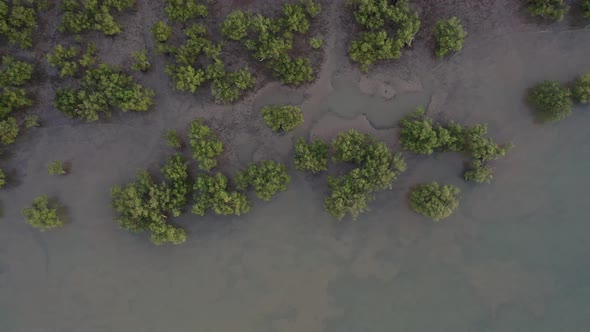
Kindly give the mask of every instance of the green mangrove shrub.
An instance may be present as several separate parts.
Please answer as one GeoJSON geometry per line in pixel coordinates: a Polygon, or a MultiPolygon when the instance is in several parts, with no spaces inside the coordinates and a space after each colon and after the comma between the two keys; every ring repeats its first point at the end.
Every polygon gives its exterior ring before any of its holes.
{"type": "Polygon", "coordinates": [[[178,217],[182,212],[182,208],[187,204],[187,198],[190,193],[190,185],[188,179],[188,169],[182,157],[177,154],[168,159],[161,171],[166,180],[159,184],[155,183],[147,171],[140,171],[134,181],[124,186],[116,186],[111,189],[112,203],[113,207],[120,215],[114,220],[123,228],[135,232],[149,231],[151,234],[150,239],[154,244],[159,245],[167,243],[180,244],[186,241],[187,236],[184,230],[169,223],[168,216],[178,217]]]}
{"type": "Polygon", "coordinates": [[[45,6],[42,0],[22,1],[14,1],[2,0],[0,3],[0,35],[7,39],[10,44],[17,45],[22,48],[30,48],[32,45],[32,33],[38,28],[37,19],[37,14],[39,10],[44,8],[45,6]]]}
{"type": "Polygon", "coordinates": [[[443,57],[448,53],[460,51],[463,47],[464,41],[467,34],[462,27],[461,20],[455,17],[452,17],[448,20],[440,20],[436,22],[434,29],[434,37],[436,41],[437,47],[435,51],[436,56],[443,57]]]}
{"type": "Polygon", "coordinates": [[[531,105],[537,110],[539,119],[544,122],[550,122],[562,120],[569,116],[571,113],[573,104],[571,91],[567,88],[561,86],[558,82],[548,81],[544,81],[531,88],[528,95],[528,99],[531,105]]]}
{"type": "Polygon", "coordinates": [[[589,72],[579,77],[575,82],[572,92],[574,99],[581,103],[590,103],[590,72],[589,72]]]}
{"type": "Polygon", "coordinates": [[[368,205],[373,199],[376,191],[392,188],[393,183],[399,174],[406,170],[406,165],[400,154],[393,154],[386,145],[367,134],[362,134],[355,130],[351,130],[339,134],[333,141],[332,145],[334,149],[334,159],[339,162],[351,163],[358,166],[346,174],[338,177],[329,176],[328,181],[330,192],[324,203],[325,210],[339,220],[349,214],[354,220],[362,213],[370,210],[368,205]]]}
{"type": "Polygon", "coordinates": [[[527,9],[532,16],[539,16],[549,20],[555,21],[559,21],[563,20],[565,13],[569,10],[569,6],[565,4],[564,0],[526,0],[527,4],[527,9]]]}
{"type": "Polygon", "coordinates": [[[147,49],[140,49],[142,50],[134,51],[131,55],[133,59],[132,69],[138,71],[145,72],[149,70],[151,66],[148,56],[147,49]]]}
{"type": "Polygon", "coordinates": [[[318,139],[314,139],[309,145],[303,138],[299,138],[295,145],[295,151],[294,160],[295,168],[300,171],[309,171],[315,174],[327,170],[327,166],[329,149],[328,144],[318,139]]]}
{"type": "Polygon", "coordinates": [[[90,122],[98,120],[101,113],[108,114],[112,108],[117,108],[123,111],[147,111],[153,102],[154,91],[144,87],[134,81],[132,77],[113,67],[101,63],[98,67],[87,69],[81,82],[80,87],[76,88],[72,87],[67,87],[58,89],[56,95],[54,106],[61,112],[71,118],[79,118],[90,122]]]}
{"type": "Polygon", "coordinates": [[[348,51],[351,60],[359,64],[363,72],[366,72],[371,64],[381,60],[394,60],[399,58],[404,47],[410,46],[414,38],[420,27],[420,21],[417,14],[409,9],[408,0],[403,0],[391,2],[380,0],[351,0],[349,3],[353,9],[356,22],[361,31],[355,39],[350,43],[348,51]],[[390,32],[395,29],[395,33],[390,32]]]}
{"type": "Polygon", "coordinates": [[[433,183],[419,185],[412,189],[410,193],[410,206],[415,212],[432,219],[436,221],[449,217],[458,206],[460,190],[456,187],[451,185],[440,185],[436,182],[432,182],[433,183]]]}
{"type": "Polygon", "coordinates": [[[168,146],[175,149],[180,149],[182,146],[182,141],[178,132],[172,129],[170,129],[166,131],[165,130],[164,137],[168,146]]]}
{"type": "Polygon", "coordinates": [[[94,0],[90,1],[74,0],[63,0],[61,3],[61,8],[64,12],[59,29],[62,32],[79,33],[88,30],[102,31],[106,35],[110,36],[118,34],[122,31],[121,27],[115,20],[113,16],[114,11],[120,12],[130,8],[135,4],[135,0],[94,0]]]}
{"type": "Polygon", "coordinates": [[[286,166],[271,160],[264,160],[257,163],[251,163],[247,168],[236,175],[236,182],[238,190],[245,190],[249,187],[253,187],[257,196],[261,199],[267,201],[279,192],[287,190],[287,187],[291,179],[288,174],[286,166]]]}
{"type": "Polygon", "coordinates": [[[65,169],[64,168],[62,161],[58,160],[50,162],[47,166],[48,174],[51,175],[63,175],[67,173],[65,169]]]}
{"type": "Polygon", "coordinates": [[[64,226],[63,225],[63,221],[59,218],[57,211],[57,206],[53,205],[50,205],[47,196],[43,195],[34,199],[31,207],[24,208],[22,212],[27,223],[36,228],[42,231],[44,231],[64,226]]]}
{"type": "Polygon", "coordinates": [[[190,124],[188,137],[194,159],[198,162],[198,168],[202,170],[208,171],[217,166],[217,161],[215,158],[223,152],[223,144],[207,125],[204,124],[202,120],[198,119],[192,121],[190,124]]]}
{"type": "Polygon", "coordinates": [[[250,205],[245,194],[235,191],[228,191],[228,179],[223,175],[218,172],[215,176],[207,174],[200,174],[197,178],[194,185],[195,199],[195,203],[191,211],[195,214],[203,216],[207,210],[212,210],[219,215],[239,215],[247,213],[250,209],[250,205]]]}
{"type": "Polygon", "coordinates": [[[47,54],[48,61],[51,66],[58,68],[60,77],[71,76],[75,76],[81,68],[85,69],[94,65],[97,61],[96,56],[97,49],[94,43],[90,43],[86,46],[86,50],[82,53],[80,47],[72,46],[66,47],[60,44],[56,45],[51,53],[47,54]]]}
{"type": "Polygon", "coordinates": [[[299,107],[291,105],[284,105],[280,106],[266,106],[261,109],[261,111],[264,121],[273,131],[278,132],[280,131],[289,132],[303,123],[303,115],[301,110],[299,107]]]}

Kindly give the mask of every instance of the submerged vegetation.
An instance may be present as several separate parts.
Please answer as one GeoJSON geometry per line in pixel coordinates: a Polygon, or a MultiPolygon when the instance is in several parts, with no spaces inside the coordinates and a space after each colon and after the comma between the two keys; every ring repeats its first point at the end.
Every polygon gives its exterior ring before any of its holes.
{"type": "Polygon", "coordinates": [[[355,62],[358,62],[362,71],[367,71],[370,65],[380,60],[394,60],[399,58],[404,47],[410,46],[414,38],[420,27],[420,20],[417,14],[410,10],[407,0],[401,0],[392,2],[379,0],[351,0],[349,3],[353,9],[357,25],[362,29],[358,36],[351,43],[348,50],[350,58],[355,62]],[[391,33],[392,29],[395,33],[391,33]]]}
{"type": "Polygon", "coordinates": [[[415,212],[423,215],[437,221],[449,217],[458,206],[459,204],[459,196],[460,191],[457,187],[450,185],[440,185],[436,182],[432,182],[433,183],[419,185],[412,189],[410,196],[410,206],[415,212]]]}
{"type": "Polygon", "coordinates": [[[62,161],[58,160],[51,162],[47,165],[48,174],[51,175],[63,175],[67,173],[65,169],[64,168],[62,161]]]}

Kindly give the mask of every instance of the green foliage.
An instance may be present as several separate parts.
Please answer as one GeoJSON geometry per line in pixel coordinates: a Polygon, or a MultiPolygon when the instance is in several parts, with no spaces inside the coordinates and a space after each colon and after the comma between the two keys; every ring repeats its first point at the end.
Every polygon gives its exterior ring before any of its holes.
{"type": "Polygon", "coordinates": [[[257,196],[261,199],[267,201],[276,194],[281,191],[285,191],[291,179],[287,172],[287,168],[286,166],[271,160],[264,160],[257,163],[251,163],[246,170],[244,170],[238,173],[236,179],[237,186],[239,190],[244,190],[251,186],[253,187],[257,196]]]}
{"type": "Polygon", "coordinates": [[[441,129],[440,125],[434,123],[432,119],[424,116],[424,109],[419,107],[416,111],[404,117],[401,122],[400,140],[404,149],[415,153],[424,154],[432,154],[434,150],[441,147],[444,133],[441,129]]]}
{"type": "Polygon", "coordinates": [[[465,179],[477,182],[489,182],[492,177],[492,169],[486,163],[504,156],[512,148],[512,144],[499,145],[486,136],[488,127],[484,124],[478,124],[465,128],[456,123],[451,122],[446,126],[441,125],[425,115],[423,108],[418,108],[416,111],[404,117],[401,121],[400,140],[404,149],[420,154],[431,154],[436,151],[457,152],[464,152],[468,154],[474,159],[472,169],[465,172],[465,179]]]}
{"type": "Polygon", "coordinates": [[[182,142],[179,135],[176,130],[170,129],[165,132],[164,137],[166,140],[168,146],[175,149],[180,149],[182,146],[182,142]]]}
{"type": "Polygon", "coordinates": [[[218,173],[214,176],[207,174],[202,174],[197,177],[194,187],[195,197],[195,203],[192,210],[192,213],[203,216],[207,210],[211,209],[218,215],[239,215],[247,213],[251,207],[245,194],[235,191],[227,191],[228,181],[224,175],[218,173]]]}
{"type": "Polygon", "coordinates": [[[452,17],[448,20],[440,20],[435,24],[434,31],[434,37],[438,46],[435,53],[438,57],[442,57],[451,52],[460,51],[463,47],[464,41],[467,34],[463,29],[461,22],[458,18],[452,17]]]}
{"type": "MultiPolygon", "coordinates": [[[[28,97],[22,86],[26,83],[31,80],[34,70],[34,66],[26,62],[16,60],[10,56],[2,56],[0,70],[0,120],[5,120],[9,114],[26,106],[30,106],[32,102],[28,97]]],[[[5,142],[4,137],[8,138],[11,134],[5,135],[9,132],[15,131],[12,129],[7,131],[8,128],[16,128],[18,133],[16,126],[10,126],[11,122],[2,121],[0,126],[2,127],[2,137],[0,137],[0,141],[5,142]]]]}
{"type": "Polygon", "coordinates": [[[200,4],[195,0],[165,0],[166,4],[165,11],[171,21],[180,22],[185,22],[191,19],[199,17],[206,17],[208,13],[206,6],[202,4],[200,4]]]}
{"type": "Polygon", "coordinates": [[[590,0],[581,0],[580,4],[580,8],[584,17],[586,18],[590,18],[590,0]]]}
{"type": "Polygon", "coordinates": [[[352,60],[359,63],[362,71],[367,71],[369,66],[373,63],[380,60],[392,60],[397,59],[401,56],[401,52],[403,48],[410,45],[414,38],[420,27],[420,21],[416,13],[412,12],[409,8],[407,0],[400,0],[389,4],[389,1],[379,0],[351,0],[350,3],[355,11],[354,15],[357,23],[362,29],[357,39],[353,40],[349,47],[349,55],[352,60]],[[390,26],[396,29],[395,34],[390,34],[390,26]]]}
{"type": "Polygon", "coordinates": [[[314,49],[318,49],[322,47],[324,42],[323,38],[319,37],[311,37],[309,41],[310,46],[314,49]]]}
{"type": "Polygon", "coordinates": [[[37,115],[26,115],[24,121],[25,128],[29,128],[38,127],[40,126],[39,120],[39,116],[37,115]]]}
{"type": "Polygon", "coordinates": [[[167,223],[167,215],[178,216],[182,213],[181,209],[187,202],[187,197],[190,192],[190,186],[188,180],[188,168],[180,155],[173,155],[161,170],[166,180],[160,184],[156,184],[148,173],[144,171],[139,172],[135,180],[125,186],[115,186],[111,191],[113,208],[121,215],[115,219],[122,228],[135,232],[140,232],[148,230],[151,232],[151,241],[158,245],[167,243],[180,244],[186,241],[186,234],[184,230],[173,226],[167,223]]]}
{"type": "MultiPolygon", "coordinates": [[[[80,63],[76,59],[80,53],[80,49],[74,46],[66,47],[59,44],[54,47],[53,52],[48,54],[47,56],[49,64],[54,67],[58,67],[60,71],[60,77],[68,76],[72,76],[76,75],[80,67],[80,63]]],[[[84,63],[92,62],[93,57],[91,58],[94,52],[92,51],[88,53],[84,63]]]]}
{"type": "Polygon", "coordinates": [[[437,221],[449,217],[458,206],[459,202],[459,195],[460,191],[457,187],[450,185],[440,185],[436,182],[431,182],[433,183],[419,185],[412,189],[410,196],[410,205],[413,210],[418,213],[437,221]]]}
{"type": "Polygon", "coordinates": [[[16,119],[12,117],[9,117],[3,120],[0,120],[0,143],[4,145],[8,145],[14,143],[15,140],[19,133],[19,128],[16,119]]]}
{"type": "Polygon", "coordinates": [[[135,4],[135,0],[89,0],[85,1],[77,0],[63,0],[61,4],[64,14],[59,29],[62,32],[79,33],[88,30],[94,30],[101,31],[106,35],[116,35],[122,31],[120,26],[115,20],[112,14],[115,10],[119,12],[130,8],[135,4]]]}
{"type": "Polygon", "coordinates": [[[111,108],[115,107],[125,111],[147,111],[151,105],[154,91],[137,84],[132,77],[120,71],[105,64],[102,64],[97,67],[89,69],[86,71],[79,88],[66,87],[57,90],[56,96],[54,104],[57,109],[70,117],[85,119],[87,121],[97,121],[100,113],[107,113],[111,108]]]}
{"type": "Polygon", "coordinates": [[[0,188],[3,188],[6,184],[6,176],[3,170],[1,168],[0,171],[0,188]]]}
{"type": "Polygon", "coordinates": [[[590,103],[590,71],[578,78],[575,82],[572,92],[573,97],[579,102],[584,103],[590,103]]]}
{"type": "Polygon", "coordinates": [[[294,158],[295,168],[300,171],[310,171],[313,173],[318,173],[327,170],[327,164],[329,148],[326,143],[318,139],[314,139],[311,144],[307,144],[303,138],[299,138],[295,146],[295,154],[294,158]]]}
{"type": "Polygon", "coordinates": [[[493,177],[493,172],[491,167],[490,167],[480,160],[475,160],[472,165],[470,169],[468,169],[464,174],[465,180],[474,182],[479,183],[490,183],[493,177]]]}
{"type": "Polygon", "coordinates": [[[563,20],[565,13],[569,10],[569,6],[565,4],[564,0],[527,0],[527,8],[530,14],[534,16],[538,16],[555,21],[559,21],[563,20]]]}
{"type": "Polygon", "coordinates": [[[64,168],[63,165],[62,161],[58,160],[51,162],[47,165],[48,174],[53,175],[62,175],[67,173],[64,168]]]}
{"type": "Polygon", "coordinates": [[[37,12],[39,8],[38,4],[32,7],[27,5],[22,1],[14,1],[2,0],[0,3],[0,34],[6,37],[10,44],[15,44],[22,48],[28,48],[32,46],[32,33],[37,27],[37,12]]]}
{"type": "Polygon", "coordinates": [[[0,86],[4,87],[11,86],[22,86],[27,82],[31,80],[34,70],[34,65],[23,61],[19,61],[10,56],[2,56],[2,67],[0,70],[0,86]]]}
{"type": "Polygon", "coordinates": [[[281,106],[266,106],[261,109],[261,113],[266,124],[275,132],[282,131],[288,132],[292,130],[303,123],[303,115],[301,110],[299,107],[290,105],[285,105],[281,106]]]}
{"type": "Polygon", "coordinates": [[[233,11],[222,24],[222,34],[229,39],[243,42],[244,47],[252,53],[253,57],[260,61],[266,61],[276,77],[280,79],[282,83],[297,85],[312,81],[314,77],[310,59],[301,57],[292,58],[289,53],[293,47],[294,33],[302,34],[308,30],[310,25],[309,18],[318,14],[321,9],[319,5],[310,0],[301,2],[304,4],[283,4],[283,15],[274,19],[259,14],[255,15],[240,11],[233,11]]]}
{"type": "Polygon", "coordinates": [[[572,104],[572,92],[567,88],[562,86],[557,82],[545,81],[530,88],[528,99],[532,106],[538,111],[539,117],[543,122],[558,121],[565,118],[571,114],[572,104]]]}
{"type": "Polygon", "coordinates": [[[172,28],[163,21],[157,21],[152,27],[152,35],[153,37],[156,42],[164,43],[168,41],[172,34],[172,28]]]}
{"type": "Polygon", "coordinates": [[[330,189],[330,195],[325,199],[324,204],[326,211],[337,218],[342,220],[348,213],[355,220],[359,214],[369,210],[368,203],[374,199],[374,193],[379,190],[390,189],[397,176],[406,169],[406,165],[400,154],[393,154],[385,144],[366,134],[362,134],[355,130],[351,130],[340,134],[332,142],[335,153],[334,159],[337,161],[358,164],[357,168],[340,177],[329,177],[328,182],[330,189]]]}
{"type": "Polygon", "coordinates": [[[271,63],[274,72],[283,84],[300,85],[304,83],[313,81],[314,78],[313,73],[313,68],[310,59],[301,57],[293,59],[286,56],[278,60],[271,63]]]}
{"type": "Polygon", "coordinates": [[[48,54],[47,56],[49,64],[54,67],[58,67],[60,71],[60,77],[76,75],[81,67],[86,68],[96,64],[96,52],[97,50],[95,44],[89,43],[86,48],[85,52],[81,55],[81,50],[75,46],[65,47],[59,44],[54,47],[53,52],[48,54]]]}
{"type": "Polygon", "coordinates": [[[48,200],[47,196],[43,195],[34,199],[31,207],[23,209],[22,213],[25,218],[27,223],[40,230],[43,231],[55,228],[62,227],[63,223],[57,214],[57,206],[50,206],[48,200]]]}
{"type": "Polygon", "coordinates": [[[151,65],[148,58],[147,49],[141,49],[141,50],[133,52],[132,55],[134,62],[132,66],[132,69],[138,71],[146,72],[150,69],[151,65]]]}
{"type": "Polygon", "coordinates": [[[195,69],[192,65],[180,66],[173,66],[171,65],[166,67],[166,71],[174,80],[176,89],[180,91],[187,91],[193,93],[206,81],[205,76],[205,72],[201,69],[195,69]]]}
{"type": "Polygon", "coordinates": [[[190,123],[189,134],[189,141],[193,154],[193,158],[197,160],[199,169],[208,171],[217,166],[217,161],[214,159],[221,154],[223,150],[223,144],[215,134],[211,130],[211,129],[200,120],[194,120],[190,123]]]}
{"type": "Polygon", "coordinates": [[[222,68],[220,75],[216,75],[211,86],[211,91],[213,96],[217,102],[224,103],[233,102],[239,99],[245,91],[253,87],[256,81],[256,80],[252,75],[248,68],[241,69],[235,72],[229,73],[222,68]]]}
{"type": "Polygon", "coordinates": [[[250,23],[251,19],[250,14],[239,10],[234,11],[228,15],[222,24],[221,28],[221,32],[226,38],[237,41],[241,40],[248,35],[248,30],[250,27],[250,23]]]}

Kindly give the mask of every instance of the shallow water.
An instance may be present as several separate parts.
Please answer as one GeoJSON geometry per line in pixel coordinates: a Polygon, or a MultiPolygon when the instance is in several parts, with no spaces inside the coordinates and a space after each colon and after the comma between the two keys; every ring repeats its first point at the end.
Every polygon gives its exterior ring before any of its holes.
{"type": "MultiPolygon", "coordinates": [[[[431,103],[429,111],[465,123],[488,122],[491,135],[501,142],[512,141],[516,146],[507,159],[497,162],[495,178],[491,185],[473,186],[461,181],[462,159],[452,154],[427,158],[407,155],[409,167],[393,190],[380,193],[371,210],[356,221],[337,222],[325,214],[322,207],[325,185],[321,180],[294,173],[291,188],[269,203],[257,202],[250,214],[240,218],[198,218],[188,214],[176,221],[191,233],[186,245],[154,247],[145,235],[132,235],[116,227],[109,204],[109,187],[130,180],[138,168],[154,168],[169,153],[159,135],[164,128],[184,126],[192,117],[209,113],[188,96],[166,95],[158,99],[158,112],[117,118],[110,123],[43,126],[12,154],[9,166],[21,181],[0,193],[3,215],[0,225],[0,331],[8,331],[308,331],[349,332],[414,331],[585,331],[590,324],[589,209],[588,174],[590,166],[590,109],[580,106],[570,118],[557,124],[536,125],[523,101],[524,89],[542,79],[566,81],[589,69],[590,33],[582,30],[574,32],[515,33],[473,44],[441,66],[416,68],[413,80],[421,82],[422,92],[401,93],[390,99],[362,94],[348,79],[359,76],[338,68],[332,75],[332,89],[320,100],[314,123],[333,114],[348,120],[363,115],[378,128],[394,126],[402,115],[421,104],[431,103]],[[461,186],[463,196],[459,210],[445,222],[433,223],[410,212],[405,203],[406,190],[416,183],[434,180],[461,186]],[[19,211],[39,194],[57,196],[66,207],[70,222],[62,229],[41,234],[25,225],[19,211]],[[45,163],[55,158],[72,162],[72,173],[64,177],[47,177],[45,163]]],[[[226,141],[241,144],[227,153],[242,164],[261,155],[287,160],[293,137],[257,132],[260,127],[247,124],[235,133],[226,133],[226,141]]],[[[253,110],[265,104],[287,100],[297,102],[307,97],[299,92],[284,90],[286,97],[278,97],[272,88],[251,102],[253,110]]],[[[231,111],[207,115],[219,121],[247,122],[257,118],[255,111],[234,120],[231,111]]],[[[313,127],[316,132],[330,129],[313,127]]]]}

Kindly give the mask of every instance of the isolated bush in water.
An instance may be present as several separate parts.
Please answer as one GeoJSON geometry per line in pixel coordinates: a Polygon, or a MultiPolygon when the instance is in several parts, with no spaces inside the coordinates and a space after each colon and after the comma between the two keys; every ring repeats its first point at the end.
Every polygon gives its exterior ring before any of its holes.
{"type": "Polygon", "coordinates": [[[245,194],[235,191],[228,191],[228,179],[223,175],[218,173],[214,176],[207,174],[200,174],[197,178],[194,185],[195,199],[195,203],[193,206],[192,213],[203,216],[207,210],[211,209],[218,215],[239,215],[247,213],[251,207],[245,194]]]}
{"type": "Polygon", "coordinates": [[[277,132],[282,131],[288,132],[292,130],[303,123],[303,115],[301,110],[299,107],[290,105],[284,105],[282,106],[266,106],[261,109],[261,111],[264,121],[272,130],[277,132]]]}
{"type": "Polygon", "coordinates": [[[463,29],[461,22],[457,17],[453,17],[448,20],[440,20],[435,24],[434,31],[434,35],[437,45],[435,53],[438,57],[442,57],[451,52],[460,51],[463,47],[464,41],[467,34],[463,29]]]}
{"type": "Polygon", "coordinates": [[[459,202],[459,196],[460,191],[457,187],[450,185],[440,185],[436,182],[431,182],[433,183],[419,185],[412,189],[410,193],[410,205],[413,210],[418,213],[437,221],[449,217],[458,206],[459,202]]]}
{"type": "Polygon", "coordinates": [[[237,186],[239,190],[244,190],[249,187],[253,187],[257,196],[261,199],[267,201],[280,191],[285,191],[291,179],[287,171],[287,167],[281,164],[271,160],[264,160],[257,163],[251,163],[248,168],[238,173],[236,177],[237,186]]]}
{"type": "Polygon", "coordinates": [[[558,121],[565,118],[571,114],[572,104],[572,92],[567,88],[562,86],[557,82],[545,81],[530,88],[528,99],[531,104],[539,113],[539,117],[543,122],[558,121]]]}
{"type": "Polygon", "coordinates": [[[327,170],[328,152],[329,148],[327,144],[319,139],[315,139],[309,144],[306,143],[305,139],[299,138],[295,145],[295,154],[294,158],[295,168],[300,171],[309,171],[313,173],[318,173],[327,170]]]}
{"type": "Polygon", "coordinates": [[[111,108],[115,107],[125,111],[146,111],[152,104],[152,99],[154,95],[154,91],[137,84],[132,77],[116,69],[114,69],[105,64],[102,64],[97,67],[89,69],[85,72],[80,88],[66,87],[57,90],[56,97],[54,104],[58,110],[70,117],[81,118],[87,121],[95,121],[99,119],[100,113],[108,113],[111,108]]]}
{"type": "Polygon", "coordinates": [[[467,171],[465,171],[464,176],[465,180],[474,182],[479,183],[490,183],[493,177],[493,173],[492,168],[487,165],[481,160],[475,160],[467,171]]]}
{"type": "Polygon", "coordinates": [[[223,144],[210,128],[204,124],[201,120],[193,120],[190,124],[188,137],[190,146],[193,153],[193,158],[197,160],[199,169],[207,171],[217,166],[217,161],[214,159],[223,152],[223,144]]]}
{"type": "Polygon", "coordinates": [[[48,200],[47,196],[43,195],[34,199],[31,207],[23,209],[22,213],[25,218],[27,223],[40,230],[43,231],[63,226],[62,220],[58,217],[57,212],[57,208],[54,206],[50,206],[48,200]]]}
{"type": "Polygon", "coordinates": [[[61,175],[66,174],[66,172],[63,166],[63,163],[59,160],[55,160],[57,161],[50,162],[47,166],[48,174],[53,175],[61,175]]]}
{"type": "Polygon", "coordinates": [[[557,21],[561,21],[570,7],[565,4],[564,0],[527,0],[527,8],[530,14],[534,16],[540,16],[546,19],[557,21]]]}
{"type": "Polygon", "coordinates": [[[577,79],[574,85],[572,93],[574,98],[579,102],[584,103],[590,103],[590,71],[577,79]]]}
{"type": "Polygon", "coordinates": [[[168,146],[175,149],[178,149],[182,147],[182,142],[179,135],[175,130],[171,129],[169,130],[168,130],[164,133],[164,137],[168,146]]]}

